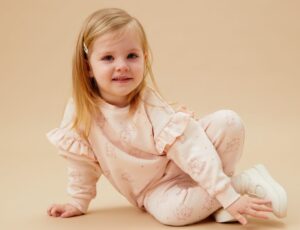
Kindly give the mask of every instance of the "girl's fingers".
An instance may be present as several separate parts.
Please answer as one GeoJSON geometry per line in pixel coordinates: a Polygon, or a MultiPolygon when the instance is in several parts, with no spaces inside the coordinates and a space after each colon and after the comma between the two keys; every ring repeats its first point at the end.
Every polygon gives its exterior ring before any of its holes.
{"type": "Polygon", "coordinates": [[[73,212],[69,211],[67,211],[61,214],[62,219],[63,218],[67,218],[73,216],[73,212]]]}
{"type": "Polygon", "coordinates": [[[52,211],[54,207],[59,206],[57,204],[53,204],[48,208],[47,212],[50,216],[52,213],[52,211]]]}
{"type": "Polygon", "coordinates": [[[247,223],[247,219],[242,215],[238,213],[236,213],[234,217],[235,217],[235,219],[239,221],[242,225],[246,225],[247,223]]]}
{"type": "Polygon", "coordinates": [[[60,216],[60,214],[64,212],[64,208],[60,205],[56,205],[58,206],[54,206],[51,210],[51,215],[56,217],[59,216],[60,216]]]}
{"type": "Polygon", "coordinates": [[[62,205],[58,204],[54,204],[48,208],[47,211],[48,215],[50,216],[66,218],[74,216],[81,215],[82,213],[78,210],[72,206],[64,204],[62,205]]]}
{"type": "Polygon", "coordinates": [[[267,205],[268,204],[269,205],[273,203],[269,200],[262,199],[258,198],[252,198],[252,202],[258,204],[266,204],[267,205]]]}
{"type": "Polygon", "coordinates": [[[51,216],[51,211],[54,205],[53,203],[47,210],[48,215],[51,216]]]}
{"type": "Polygon", "coordinates": [[[51,216],[55,216],[56,218],[57,212],[57,208],[55,207],[53,207],[50,212],[51,216]]]}
{"type": "Polygon", "coordinates": [[[253,209],[257,211],[262,211],[271,212],[274,210],[272,208],[265,205],[261,205],[253,204],[251,206],[253,209]]]}
{"type": "Polygon", "coordinates": [[[253,217],[259,218],[262,219],[268,219],[268,217],[269,216],[265,215],[265,213],[261,211],[257,211],[252,209],[250,209],[245,212],[245,213],[252,216],[253,217]]]}

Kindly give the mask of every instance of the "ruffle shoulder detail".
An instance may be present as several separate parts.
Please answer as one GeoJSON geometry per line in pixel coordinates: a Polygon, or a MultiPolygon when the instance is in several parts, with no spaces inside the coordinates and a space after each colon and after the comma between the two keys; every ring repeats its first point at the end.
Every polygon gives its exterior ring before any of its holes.
{"type": "Polygon", "coordinates": [[[71,128],[75,112],[75,108],[74,103],[71,97],[68,102],[64,112],[63,119],[59,128],[56,128],[48,132],[46,135],[49,141],[60,150],[63,152],[85,156],[93,160],[97,160],[96,159],[95,155],[89,143],[80,136],[75,130],[71,128]]]}
{"type": "Polygon", "coordinates": [[[159,154],[163,154],[167,146],[171,146],[175,142],[176,138],[180,137],[184,132],[192,116],[192,114],[181,109],[179,111],[174,109],[154,90],[148,87],[144,94],[144,97],[146,108],[147,113],[152,125],[156,150],[157,150],[159,154]]]}
{"type": "Polygon", "coordinates": [[[167,146],[170,146],[175,142],[176,138],[181,137],[184,132],[189,122],[191,116],[189,114],[182,112],[176,112],[170,119],[169,121],[161,131],[155,138],[155,142],[156,148],[159,153],[163,153],[167,146]]]}

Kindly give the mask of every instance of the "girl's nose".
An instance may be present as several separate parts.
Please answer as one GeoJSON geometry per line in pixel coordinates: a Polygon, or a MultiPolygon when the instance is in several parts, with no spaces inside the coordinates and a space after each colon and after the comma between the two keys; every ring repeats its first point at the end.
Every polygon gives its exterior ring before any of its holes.
{"type": "Polygon", "coordinates": [[[127,64],[126,60],[119,60],[117,63],[117,64],[116,68],[118,72],[125,72],[129,70],[128,63],[127,64]]]}

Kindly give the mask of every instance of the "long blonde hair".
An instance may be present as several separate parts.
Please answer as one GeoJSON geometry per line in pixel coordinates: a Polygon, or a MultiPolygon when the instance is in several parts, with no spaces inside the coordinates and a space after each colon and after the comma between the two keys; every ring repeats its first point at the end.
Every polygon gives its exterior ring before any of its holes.
{"type": "Polygon", "coordinates": [[[93,115],[99,113],[99,103],[101,103],[101,99],[99,89],[94,78],[89,77],[88,55],[84,50],[84,48],[88,50],[93,44],[93,43],[98,37],[111,32],[121,31],[129,26],[139,35],[145,59],[144,78],[140,84],[128,97],[128,101],[130,104],[130,114],[134,113],[140,100],[140,94],[146,85],[146,76],[150,76],[152,82],[155,88],[159,91],[153,75],[151,64],[152,64],[152,56],[145,32],[140,22],[123,10],[115,8],[105,8],[97,11],[91,14],[84,22],[81,30],[79,34],[73,58],[72,69],[73,98],[75,106],[75,115],[72,127],[85,139],[87,139],[89,134],[93,115]]]}

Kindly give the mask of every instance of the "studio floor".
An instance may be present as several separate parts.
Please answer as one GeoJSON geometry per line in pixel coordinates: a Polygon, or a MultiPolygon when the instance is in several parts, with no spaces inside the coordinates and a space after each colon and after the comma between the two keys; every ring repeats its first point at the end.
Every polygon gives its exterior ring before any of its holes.
{"type": "MultiPolygon", "coordinates": [[[[41,137],[36,136],[36,140],[26,137],[16,145],[12,140],[6,139],[3,145],[10,149],[12,154],[1,160],[1,197],[2,208],[0,212],[1,229],[20,229],[24,230],[53,229],[73,230],[82,229],[172,229],[176,227],[166,226],[159,223],[148,214],[133,207],[119,194],[114,189],[104,177],[100,179],[97,186],[98,194],[91,204],[88,213],[82,216],[65,219],[46,216],[46,209],[50,204],[63,202],[67,200],[66,189],[66,172],[64,159],[57,155],[54,147],[41,137]],[[37,154],[27,154],[33,152],[37,154]]],[[[177,227],[181,229],[287,229],[299,229],[300,225],[298,208],[300,204],[299,195],[300,189],[298,176],[300,172],[297,162],[299,158],[295,154],[297,139],[297,131],[292,122],[284,125],[269,124],[269,126],[259,127],[254,124],[248,124],[248,136],[250,140],[246,141],[244,154],[237,169],[238,172],[257,163],[264,163],[270,172],[287,190],[289,200],[288,215],[285,219],[278,219],[271,215],[267,221],[250,218],[248,226],[242,226],[236,223],[226,224],[219,224],[214,222],[213,218],[189,226],[177,227]],[[290,135],[279,137],[273,130],[279,130],[290,135]],[[251,142],[251,136],[255,136],[255,140],[251,142]]]]}

